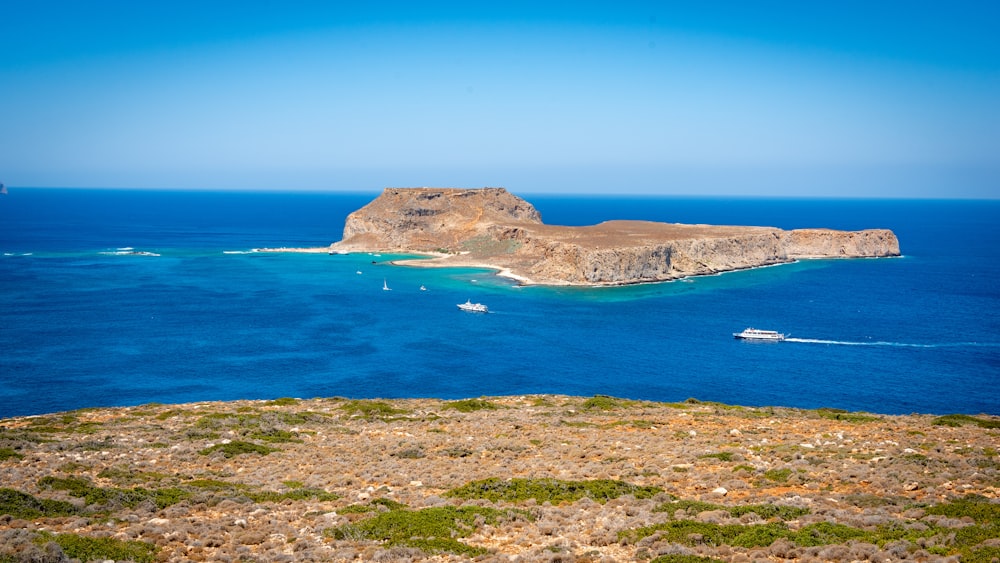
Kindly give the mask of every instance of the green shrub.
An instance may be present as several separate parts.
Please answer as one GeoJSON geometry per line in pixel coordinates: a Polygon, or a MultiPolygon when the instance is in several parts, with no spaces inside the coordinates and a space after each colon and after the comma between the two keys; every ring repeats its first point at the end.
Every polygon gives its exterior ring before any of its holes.
{"type": "Polygon", "coordinates": [[[400,459],[420,459],[426,456],[422,448],[418,446],[407,448],[389,454],[400,459]]]}
{"type": "Polygon", "coordinates": [[[475,481],[444,493],[446,496],[465,499],[485,499],[494,502],[500,501],[517,502],[534,499],[539,503],[550,502],[554,503],[573,502],[585,497],[601,503],[611,499],[630,494],[638,498],[650,498],[663,490],[657,487],[641,487],[621,481],[607,480],[570,481],[552,479],[517,479],[501,480],[497,478],[489,478],[485,480],[475,481]]]}
{"type": "Polygon", "coordinates": [[[230,427],[259,427],[260,423],[260,414],[234,413],[211,413],[201,416],[194,425],[198,429],[214,429],[230,427]]]}
{"type": "Polygon", "coordinates": [[[497,404],[484,399],[465,399],[463,400],[453,401],[445,404],[444,408],[457,410],[466,413],[481,410],[494,410],[502,408],[497,404]]]}
{"type": "Polygon", "coordinates": [[[139,487],[128,489],[104,488],[93,486],[88,480],[77,477],[59,478],[47,475],[38,481],[39,487],[65,491],[72,496],[84,499],[88,505],[94,504],[99,505],[134,507],[146,501],[152,502],[159,508],[164,508],[185,500],[191,496],[190,492],[176,488],[167,488],[151,490],[139,487]]]}
{"type": "Polygon", "coordinates": [[[339,408],[350,415],[368,418],[382,418],[397,415],[410,414],[408,410],[395,408],[388,403],[382,401],[360,400],[351,400],[339,408]]]}
{"type": "Polygon", "coordinates": [[[739,517],[748,513],[755,513],[760,517],[766,520],[777,517],[782,520],[791,520],[810,513],[808,509],[789,506],[782,506],[771,504],[757,504],[753,505],[749,505],[730,507],[725,509],[734,517],[739,517]]]}
{"type": "Polygon", "coordinates": [[[339,508],[338,508],[336,512],[341,515],[350,514],[359,514],[368,513],[376,511],[376,507],[370,504],[354,504],[339,508]]]}
{"type": "Polygon", "coordinates": [[[954,427],[963,426],[967,424],[973,424],[982,428],[993,429],[1000,428],[1000,420],[994,419],[985,419],[968,415],[960,414],[951,414],[938,417],[932,421],[932,425],[936,425],[954,427]]]}
{"type": "Polygon", "coordinates": [[[681,555],[666,555],[660,556],[650,561],[650,563],[722,563],[723,560],[708,557],[704,557],[693,555],[681,555]]]}
{"type": "Polygon", "coordinates": [[[749,513],[755,513],[764,520],[776,517],[782,520],[790,520],[809,513],[808,509],[798,508],[787,506],[779,506],[771,504],[762,504],[744,505],[729,507],[700,501],[688,500],[677,500],[661,504],[652,510],[655,512],[667,512],[672,518],[678,510],[683,509],[689,514],[715,510],[722,510],[737,518],[749,513]]]}
{"type": "Polygon", "coordinates": [[[850,540],[861,540],[867,536],[872,537],[869,532],[842,524],[826,522],[810,524],[791,534],[790,539],[798,545],[805,547],[844,543],[850,540]]]}
{"type": "Polygon", "coordinates": [[[296,434],[288,431],[276,429],[271,429],[269,430],[250,433],[248,438],[257,439],[271,443],[302,443],[303,441],[298,438],[296,434]]]}
{"type": "Polygon", "coordinates": [[[732,461],[734,456],[733,452],[721,452],[717,453],[707,454],[697,456],[704,459],[711,458],[719,459],[721,461],[727,462],[732,461]]]}
{"type": "Polygon", "coordinates": [[[0,462],[9,459],[22,459],[24,456],[16,451],[12,448],[6,447],[0,447],[0,462]]]}
{"type": "Polygon", "coordinates": [[[820,408],[815,411],[820,417],[835,420],[854,423],[861,423],[881,420],[879,417],[867,414],[849,412],[841,409],[827,408],[820,408]]]}
{"type": "Polygon", "coordinates": [[[197,479],[183,483],[187,487],[216,491],[220,491],[235,496],[242,496],[254,502],[280,502],[286,500],[303,500],[312,499],[322,501],[331,501],[339,499],[339,495],[325,491],[321,489],[307,488],[299,481],[287,481],[283,483],[292,490],[282,492],[259,490],[253,490],[245,484],[212,479],[197,479]]]}
{"type": "Polygon", "coordinates": [[[765,479],[778,483],[783,483],[787,482],[792,473],[791,469],[785,468],[781,469],[774,469],[766,471],[763,475],[765,479]]]}
{"type": "Polygon", "coordinates": [[[97,476],[101,478],[109,479],[120,485],[125,484],[131,485],[144,482],[157,481],[162,481],[171,477],[167,473],[139,471],[112,467],[106,468],[100,471],[97,476]]]}
{"type": "Polygon", "coordinates": [[[99,423],[95,422],[81,422],[76,414],[70,413],[61,414],[38,417],[31,420],[30,425],[30,430],[34,432],[45,433],[71,433],[94,434],[103,426],[99,423]]]}
{"type": "Polygon", "coordinates": [[[390,499],[384,498],[378,498],[371,501],[370,504],[377,506],[382,506],[390,510],[401,510],[406,508],[406,505],[390,499]]]}
{"type": "Polygon", "coordinates": [[[151,563],[155,561],[158,549],[155,545],[149,543],[137,541],[124,541],[111,538],[97,538],[71,534],[61,534],[41,533],[36,541],[40,545],[44,545],[51,541],[59,545],[65,555],[73,559],[78,559],[83,562],[96,561],[133,561],[137,563],[151,563]]]}
{"type": "Polygon", "coordinates": [[[560,420],[560,424],[566,426],[578,428],[596,428],[600,426],[595,423],[584,421],[574,421],[560,420]]]}
{"type": "MultiPolygon", "coordinates": [[[[931,524],[927,529],[911,529],[898,522],[881,525],[874,529],[861,529],[837,523],[825,522],[810,524],[792,532],[782,523],[771,523],[763,525],[722,525],[691,520],[679,520],[618,532],[619,541],[633,543],[655,534],[665,541],[691,546],[701,543],[717,546],[726,545],[750,548],[771,545],[775,540],[783,538],[801,547],[811,547],[859,542],[883,546],[891,542],[901,541],[916,545],[933,538],[926,549],[937,556],[958,555],[962,561],[988,561],[1000,551],[994,546],[983,546],[984,542],[1000,537],[1000,522],[996,519],[999,506],[982,497],[972,497],[926,509],[929,514],[938,514],[955,518],[972,517],[978,524],[956,528],[939,528],[931,524]]],[[[767,512],[766,505],[753,505],[727,509],[734,517],[751,510],[762,516],[767,512]]],[[[776,515],[784,519],[804,514],[802,509],[775,507],[776,515]]],[[[695,507],[699,509],[711,509],[713,505],[690,500],[666,505],[695,507]]],[[[665,511],[661,506],[656,510],[665,511]]]]}
{"type": "Polygon", "coordinates": [[[620,399],[604,395],[596,395],[586,401],[580,406],[584,410],[599,410],[603,411],[612,410],[629,406],[635,403],[628,400],[620,399]]]}
{"type": "Polygon", "coordinates": [[[475,547],[459,542],[458,538],[468,537],[482,523],[494,525],[504,519],[527,517],[523,512],[505,511],[483,507],[448,507],[428,508],[416,511],[406,510],[390,510],[361,521],[326,530],[325,535],[340,540],[367,540],[382,541],[388,546],[405,546],[418,548],[427,553],[450,553],[470,557],[474,557],[488,553],[487,549],[475,547]]]}
{"type": "Polygon", "coordinates": [[[722,506],[705,502],[689,500],[677,500],[662,504],[653,509],[654,512],[664,512],[673,517],[677,511],[683,509],[689,514],[713,510],[725,510],[722,506]]]}
{"type": "Polygon", "coordinates": [[[184,483],[185,486],[209,490],[222,490],[246,488],[246,485],[219,480],[211,479],[195,479],[184,483]]]}
{"type": "Polygon", "coordinates": [[[1000,526],[1000,504],[991,502],[985,497],[971,495],[946,503],[926,508],[926,514],[942,515],[954,518],[970,517],[978,523],[995,525],[1000,526]]]}
{"type": "Polygon", "coordinates": [[[989,546],[977,549],[972,549],[962,554],[961,561],[964,563],[993,563],[996,561],[1000,560],[1000,547],[989,546]]]}
{"type": "Polygon", "coordinates": [[[266,455],[281,450],[249,442],[241,441],[234,441],[224,444],[219,444],[200,450],[198,453],[202,455],[210,455],[216,452],[221,452],[227,458],[231,458],[239,455],[252,454],[266,455]]]}
{"type": "Polygon", "coordinates": [[[660,534],[661,540],[691,546],[701,543],[714,546],[727,545],[745,547],[765,547],[782,537],[787,537],[788,531],[787,527],[779,523],[747,526],[741,525],[724,525],[688,520],[678,520],[619,532],[619,540],[633,543],[654,534],[660,534]]]}
{"type": "Polygon", "coordinates": [[[280,502],[286,500],[307,500],[330,501],[339,500],[339,495],[319,489],[305,488],[300,488],[284,492],[260,491],[245,491],[241,493],[254,502],[280,502]]]}
{"type": "Polygon", "coordinates": [[[0,515],[8,515],[20,519],[31,519],[45,517],[66,516],[78,513],[77,509],[69,502],[45,499],[39,499],[31,495],[13,489],[4,488],[0,490],[0,515]]]}
{"type": "Polygon", "coordinates": [[[297,399],[289,397],[281,397],[265,403],[265,405],[270,406],[286,406],[297,405],[300,401],[297,399]]]}

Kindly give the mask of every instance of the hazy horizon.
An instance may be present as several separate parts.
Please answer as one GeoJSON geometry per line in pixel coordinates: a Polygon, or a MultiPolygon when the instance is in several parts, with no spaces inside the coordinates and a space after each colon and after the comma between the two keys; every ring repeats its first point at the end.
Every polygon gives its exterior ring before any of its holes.
{"type": "Polygon", "coordinates": [[[336,3],[174,2],[83,4],[57,1],[2,6],[5,42],[0,57],[0,181],[11,187],[70,187],[273,191],[376,192],[388,186],[503,187],[516,194],[842,197],[999,198],[1000,191],[1000,36],[993,31],[1000,5],[973,2],[797,3],[507,3],[500,7],[435,2],[424,4],[381,2],[345,7],[336,3]]]}

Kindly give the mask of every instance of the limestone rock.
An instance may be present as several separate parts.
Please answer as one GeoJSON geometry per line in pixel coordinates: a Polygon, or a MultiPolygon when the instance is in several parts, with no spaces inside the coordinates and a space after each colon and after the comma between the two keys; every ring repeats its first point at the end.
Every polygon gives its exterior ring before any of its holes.
{"type": "Polygon", "coordinates": [[[492,225],[518,223],[541,223],[540,215],[531,204],[501,188],[463,189],[406,188],[386,188],[381,196],[349,215],[346,221],[342,241],[333,245],[343,251],[433,251],[458,249],[465,242],[487,234],[492,225]]]}
{"type": "Polygon", "coordinates": [[[446,188],[387,188],[380,197],[348,216],[341,241],[331,245],[330,252],[392,252],[437,253],[438,258],[407,263],[426,266],[483,266],[495,268],[525,283],[556,285],[618,285],[662,281],[789,262],[805,258],[862,257],[899,256],[899,243],[892,231],[881,229],[848,232],[825,229],[804,229],[788,231],[771,227],[692,225],[639,221],[610,221],[591,226],[577,227],[545,225],[533,205],[501,188],[464,189],[446,188]]]}

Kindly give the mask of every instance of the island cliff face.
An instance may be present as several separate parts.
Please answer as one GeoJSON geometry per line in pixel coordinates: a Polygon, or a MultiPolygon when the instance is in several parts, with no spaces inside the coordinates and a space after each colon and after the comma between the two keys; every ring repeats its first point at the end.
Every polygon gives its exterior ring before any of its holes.
{"type": "Polygon", "coordinates": [[[533,205],[501,188],[464,189],[446,188],[387,188],[379,197],[347,217],[342,240],[330,246],[332,252],[392,252],[436,254],[436,259],[410,262],[430,266],[483,266],[497,269],[524,282],[551,285],[618,285],[661,281],[789,262],[801,258],[874,257],[899,256],[898,238],[890,230],[880,229],[847,232],[827,229],[784,230],[770,227],[691,225],[638,221],[611,221],[583,227],[545,225],[533,205]]]}

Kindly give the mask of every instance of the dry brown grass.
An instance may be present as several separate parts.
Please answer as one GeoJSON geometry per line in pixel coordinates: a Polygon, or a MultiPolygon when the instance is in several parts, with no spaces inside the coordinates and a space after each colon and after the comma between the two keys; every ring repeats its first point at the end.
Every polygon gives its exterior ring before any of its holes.
{"type": "Polygon", "coordinates": [[[744,408],[697,402],[674,404],[558,396],[515,396],[477,399],[495,408],[459,409],[451,402],[430,399],[369,401],[327,399],[153,405],[0,420],[0,488],[74,505],[76,513],[0,517],[0,543],[21,546],[14,556],[0,551],[0,561],[27,560],[44,547],[30,541],[42,530],[154,544],[160,561],[296,561],[461,559],[462,555],[432,555],[412,545],[394,545],[368,537],[339,537],[329,532],[393,510],[419,511],[437,507],[475,507],[523,511],[524,517],[470,519],[461,529],[461,542],[485,550],[485,560],[564,561],[636,560],[671,554],[710,556],[725,560],[846,560],[896,551],[927,560],[959,548],[908,539],[906,546],[890,545],[805,547],[781,544],[753,547],[667,541],[662,533],[628,542],[626,531],[667,523],[678,515],[656,509],[674,499],[712,503],[727,510],[679,511],[682,516],[712,526],[761,524],[753,515],[732,516],[730,508],[762,503],[796,508],[804,515],[782,525],[792,530],[826,521],[871,532],[882,526],[923,527],[973,525],[970,521],[926,514],[926,509],[971,494],[994,500],[1000,487],[999,433],[988,424],[935,425],[933,416],[863,416],[830,418],[817,411],[744,408]],[[513,479],[552,483],[621,482],[661,494],[564,501],[540,499],[490,501],[447,494],[475,481],[513,479]],[[45,483],[86,483],[100,491],[87,498],[45,483]],[[244,447],[221,449],[219,445],[256,443],[275,451],[244,447]],[[173,491],[145,502],[139,491],[173,491]]]}

